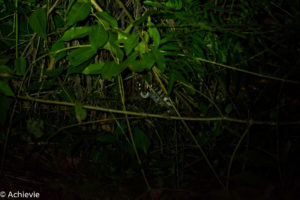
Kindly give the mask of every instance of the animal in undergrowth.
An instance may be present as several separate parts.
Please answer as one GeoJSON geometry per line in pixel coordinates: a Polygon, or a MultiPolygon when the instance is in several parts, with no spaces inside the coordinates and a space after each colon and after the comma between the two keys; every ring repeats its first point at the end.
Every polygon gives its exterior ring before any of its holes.
{"type": "Polygon", "coordinates": [[[150,99],[156,104],[161,106],[170,108],[172,105],[164,91],[162,90],[157,82],[151,79],[146,80],[148,79],[142,77],[141,75],[137,75],[135,78],[135,82],[134,87],[135,87],[135,91],[137,91],[140,98],[141,97],[143,99],[150,99]]]}

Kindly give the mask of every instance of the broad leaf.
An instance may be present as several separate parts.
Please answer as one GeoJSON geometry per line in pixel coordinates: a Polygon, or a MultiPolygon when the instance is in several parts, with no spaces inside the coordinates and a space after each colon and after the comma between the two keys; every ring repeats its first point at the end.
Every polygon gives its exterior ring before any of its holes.
{"type": "Polygon", "coordinates": [[[91,30],[89,34],[89,40],[91,44],[92,48],[97,49],[105,45],[105,44],[108,40],[109,36],[107,31],[104,29],[102,25],[96,25],[91,27],[91,30]]]}
{"type": "Polygon", "coordinates": [[[118,29],[118,24],[117,20],[108,13],[104,11],[102,12],[98,12],[95,14],[99,17],[99,21],[100,20],[102,24],[104,24],[105,27],[108,28],[106,24],[109,24],[112,28],[117,29],[118,29]]]}
{"type": "Polygon", "coordinates": [[[137,34],[133,34],[129,36],[128,37],[124,42],[124,47],[126,55],[129,55],[134,48],[138,45],[138,41],[139,37],[137,34]]]}
{"type": "Polygon", "coordinates": [[[94,49],[90,47],[86,47],[84,48],[79,48],[74,50],[69,54],[67,58],[71,63],[73,66],[77,66],[88,60],[96,54],[97,50],[94,49]]]}
{"type": "Polygon", "coordinates": [[[186,82],[184,78],[180,72],[175,70],[171,71],[168,75],[169,80],[168,87],[168,92],[167,90],[168,97],[170,95],[174,86],[175,81],[177,81],[186,82]]]}
{"type": "Polygon", "coordinates": [[[89,26],[83,26],[81,27],[73,27],[66,31],[62,37],[61,40],[65,41],[69,41],[75,39],[82,38],[88,35],[91,29],[91,27],[89,26]]]}
{"type": "Polygon", "coordinates": [[[109,50],[114,57],[118,58],[119,61],[122,61],[124,57],[124,54],[122,50],[118,45],[114,43],[109,42],[104,46],[104,50],[105,49],[109,50]]]}
{"type": "Polygon", "coordinates": [[[87,67],[83,72],[83,74],[102,74],[103,78],[107,80],[111,80],[113,76],[114,77],[118,76],[126,67],[123,65],[118,64],[114,62],[103,62],[105,63],[96,64],[92,64],[87,67]]]}
{"type": "Polygon", "coordinates": [[[4,65],[0,65],[0,73],[10,73],[8,74],[12,73],[12,71],[8,66],[4,65]]]}
{"type": "Polygon", "coordinates": [[[150,16],[148,19],[148,24],[147,24],[149,27],[149,31],[148,29],[149,34],[153,41],[153,46],[158,47],[160,43],[160,34],[158,30],[155,26],[150,20],[150,16]]]}
{"type": "Polygon", "coordinates": [[[31,15],[29,19],[29,23],[31,27],[34,31],[35,32],[41,37],[46,40],[47,39],[47,35],[46,31],[47,25],[46,26],[47,21],[46,16],[46,10],[42,8],[38,8],[40,9],[35,10],[31,15]]]}
{"type": "Polygon", "coordinates": [[[140,55],[141,55],[145,53],[147,48],[147,44],[143,41],[142,41],[135,47],[135,51],[138,51],[140,55]]]}
{"type": "Polygon", "coordinates": [[[165,71],[166,67],[166,61],[164,55],[157,49],[152,49],[153,54],[155,58],[155,60],[159,69],[163,72],[165,71]]]}
{"type": "Polygon", "coordinates": [[[103,61],[102,63],[96,64],[92,64],[85,68],[82,73],[87,75],[90,74],[101,74],[102,70],[102,69],[105,64],[103,61]]]}
{"type": "MultiPolygon", "coordinates": [[[[50,52],[55,52],[61,49],[64,49],[65,47],[64,42],[62,41],[56,41],[52,46],[50,52]]],[[[57,62],[66,56],[66,52],[64,51],[61,52],[56,54],[55,55],[55,63],[57,62]]]]}
{"type": "Polygon", "coordinates": [[[90,2],[76,2],[72,7],[70,11],[67,16],[67,25],[70,26],[74,24],[87,18],[87,17],[90,13],[91,9],[90,6],[91,8],[90,2]]]}
{"type": "Polygon", "coordinates": [[[141,64],[145,66],[147,70],[148,69],[151,69],[155,62],[155,58],[152,52],[148,52],[144,54],[143,53],[141,60],[141,64]]]}
{"type": "Polygon", "coordinates": [[[13,97],[15,96],[11,88],[10,87],[8,82],[3,80],[0,80],[0,93],[1,93],[7,96],[11,96],[13,97]]]}
{"type": "Polygon", "coordinates": [[[102,73],[100,74],[102,74],[104,79],[109,80],[111,80],[113,76],[114,77],[118,76],[125,68],[121,65],[118,64],[114,62],[106,62],[102,69],[102,73]]]}
{"type": "Polygon", "coordinates": [[[16,71],[16,75],[24,75],[26,70],[26,65],[27,63],[25,57],[21,56],[23,57],[19,57],[15,59],[14,63],[16,71]]]}

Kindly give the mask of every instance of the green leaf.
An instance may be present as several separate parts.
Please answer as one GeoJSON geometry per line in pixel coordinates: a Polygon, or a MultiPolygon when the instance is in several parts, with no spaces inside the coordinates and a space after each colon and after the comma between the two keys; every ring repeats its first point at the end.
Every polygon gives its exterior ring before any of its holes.
{"type": "MultiPolygon", "coordinates": [[[[52,46],[50,52],[55,52],[57,51],[65,48],[64,42],[62,41],[56,41],[52,46]]],[[[55,55],[55,63],[57,62],[66,56],[66,52],[64,51],[61,52],[56,54],[55,55]]]]}
{"type": "Polygon", "coordinates": [[[89,60],[77,66],[70,65],[72,66],[68,67],[67,71],[67,75],[73,74],[77,74],[82,73],[82,71],[86,68],[89,63],[89,60]]]}
{"type": "Polygon", "coordinates": [[[102,63],[96,64],[92,64],[87,67],[83,72],[83,74],[102,74],[103,78],[107,80],[111,80],[112,78],[113,77],[118,76],[126,67],[126,66],[118,64],[114,62],[104,62],[102,63]]]}
{"type": "Polygon", "coordinates": [[[4,65],[0,65],[0,73],[10,73],[8,74],[14,73],[12,71],[8,66],[4,65]]]}
{"type": "Polygon", "coordinates": [[[10,98],[9,98],[5,96],[0,95],[0,111],[1,109],[0,116],[0,125],[4,125],[4,124],[6,121],[7,115],[11,102],[10,98]]]}
{"type": "Polygon", "coordinates": [[[87,18],[87,17],[90,13],[91,9],[90,6],[91,8],[90,2],[76,2],[72,7],[70,11],[67,16],[67,25],[70,26],[74,24],[87,18]]]}
{"type": "Polygon", "coordinates": [[[164,55],[157,49],[152,49],[153,54],[155,58],[155,60],[159,69],[163,72],[165,71],[166,67],[166,61],[164,55]]]}
{"type": "Polygon", "coordinates": [[[109,36],[107,31],[104,29],[102,25],[95,25],[94,27],[93,25],[89,34],[89,40],[91,44],[92,48],[97,49],[105,45],[105,44],[108,40],[109,36]]]}
{"type": "Polygon", "coordinates": [[[135,51],[138,51],[140,54],[141,55],[145,53],[147,48],[147,44],[143,41],[142,41],[136,46],[135,51]]]}
{"type": "Polygon", "coordinates": [[[26,67],[27,63],[25,57],[21,56],[21,57],[16,58],[14,62],[15,67],[16,71],[16,75],[24,75],[26,70],[26,67]]]}
{"type": "Polygon", "coordinates": [[[45,75],[51,78],[57,78],[62,72],[64,68],[65,67],[61,66],[57,68],[52,70],[46,70],[45,75]]]}
{"type": "Polygon", "coordinates": [[[182,7],[182,1],[180,0],[168,0],[165,4],[166,7],[169,8],[177,10],[180,10],[182,7]]]}
{"type": "Polygon", "coordinates": [[[110,25],[112,28],[117,29],[118,29],[118,24],[117,20],[108,13],[104,11],[102,12],[97,12],[96,14],[99,18],[100,21],[101,19],[102,24],[106,24],[106,23],[110,25]]]}
{"type": "Polygon", "coordinates": [[[65,41],[69,41],[75,39],[82,38],[88,35],[91,29],[91,27],[89,26],[83,26],[81,27],[73,27],[66,31],[62,37],[61,40],[65,41]]]}
{"type": "Polygon", "coordinates": [[[90,47],[86,47],[84,48],[79,48],[74,50],[69,54],[67,58],[71,63],[73,66],[77,66],[88,60],[96,54],[97,50],[94,49],[90,47]]]}
{"type": "Polygon", "coordinates": [[[43,136],[44,132],[43,134],[44,123],[43,120],[39,119],[35,120],[36,119],[31,119],[27,121],[27,128],[28,132],[34,135],[36,137],[34,138],[39,138],[43,136]]]}
{"type": "Polygon", "coordinates": [[[3,80],[0,80],[0,93],[4,94],[4,95],[13,97],[15,96],[11,88],[10,87],[8,82],[3,80]]]}
{"type": "Polygon", "coordinates": [[[109,80],[111,80],[112,77],[116,77],[117,76],[125,69],[124,66],[118,64],[114,62],[105,62],[105,64],[102,69],[101,71],[101,75],[102,74],[104,79],[109,80]]]}
{"type": "Polygon", "coordinates": [[[92,74],[101,74],[103,68],[105,64],[103,61],[102,63],[96,64],[92,64],[85,68],[82,73],[87,75],[92,74]]]}
{"type": "Polygon", "coordinates": [[[148,69],[151,69],[155,62],[155,58],[152,52],[148,52],[144,54],[143,53],[141,60],[141,64],[145,66],[147,70],[148,69]]]}
{"type": "Polygon", "coordinates": [[[174,86],[175,81],[177,81],[186,82],[184,78],[181,73],[175,70],[171,71],[168,75],[169,79],[168,90],[167,92],[168,96],[170,95],[174,86]]]}
{"type": "Polygon", "coordinates": [[[124,57],[124,54],[121,48],[117,45],[113,43],[109,42],[108,43],[107,42],[103,48],[109,50],[112,54],[115,57],[119,59],[119,61],[122,61],[124,57]]]}
{"type": "Polygon", "coordinates": [[[42,8],[39,8],[33,12],[29,18],[29,23],[33,31],[35,32],[41,37],[46,40],[47,39],[47,35],[46,31],[47,25],[46,26],[47,21],[46,16],[46,10],[42,8]]]}
{"type": "Polygon", "coordinates": [[[87,115],[87,111],[84,109],[82,104],[80,103],[76,103],[75,108],[75,113],[77,121],[80,123],[84,120],[86,119],[87,115]]]}
{"type": "Polygon", "coordinates": [[[158,30],[155,26],[150,20],[150,16],[148,19],[148,21],[147,25],[149,26],[149,31],[148,29],[149,34],[153,41],[153,45],[154,47],[158,47],[160,43],[160,34],[158,30]]]}
{"type": "Polygon", "coordinates": [[[150,142],[150,141],[147,136],[142,130],[137,127],[135,127],[134,130],[134,140],[136,147],[144,151],[144,152],[146,155],[149,148],[151,143],[150,142]]]}
{"type": "Polygon", "coordinates": [[[134,48],[138,45],[139,36],[136,34],[131,34],[124,42],[124,47],[126,55],[129,55],[134,48]]]}

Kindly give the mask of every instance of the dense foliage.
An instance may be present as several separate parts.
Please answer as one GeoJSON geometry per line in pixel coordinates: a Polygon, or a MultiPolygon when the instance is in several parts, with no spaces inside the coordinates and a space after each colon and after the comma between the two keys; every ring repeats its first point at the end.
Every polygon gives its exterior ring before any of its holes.
{"type": "Polygon", "coordinates": [[[300,1],[296,1],[192,0],[141,1],[137,0],[28,0],[20,1],[0,0],[0,117],[1,173],[0,190],[39,190],[43,196],[50,195],[52,199],[104,199],[162,199],[233,198],[237,199],[252,198],[272,199],[299,196],[300,183],[298,173],[299,154],[300,86],[300,33],[300,1]],[[149,89],[147,98],[138,86],[149,89]]]}

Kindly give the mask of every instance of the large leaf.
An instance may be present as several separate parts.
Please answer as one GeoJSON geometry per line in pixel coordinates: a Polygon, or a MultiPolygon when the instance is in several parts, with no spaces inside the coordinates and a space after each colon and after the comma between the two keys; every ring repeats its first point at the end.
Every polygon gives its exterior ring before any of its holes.
{"type": "Polygon", "coordinates": [[[150,142],[150,141],[147,136],[142,130],[137,127],[135,128],[134,129],[134,140],[136,147],[144,151],[144,152],[146,155],[149,148],[151,143],[150,142]]]}
{"type": "Polygon", "coordinates": [[[67,16],[67,25],[70,26],[74,24],[87,18],[87,17],[90,13],[91,9],[90,6],[91,8],[90,2],[76,2],[72,7],[70,11],[67,16]]]}
{"type": "Polygon", "coordinates": [[[77,74],[82,73],[83,70],[88,66],[89,62],[89,60],[87,60],[87,61],[77,66],[72,66],[74,65],[69,66],[67,70],[67,75],[73,74],[77,74]]]}
{"type": "Polygon", "coordinates": [[[147,48],[147,44],[143,41],[142,41],[135,47],[135,51],[138,51],[140,55],[144,54],[146,52],[147,48]]]}
{"type": "Polygon", "coordinates": [[[153,54],[155,58],[155,60],[159,69],[160,69],[163,73],[166,68],[166,61],[164,55],[157,49],[152,49],[153,54]]]}
{"type": "Polygon", "coordinates": [[[77,66],[88,60],[96,54],[97,50],[94,49],[90,47],[86,47],[84,48],[79,48],[74,50],[69,54],[67,58],[71,63],[73,66],[77,66]]]}
{"type": "MultiPolygon", "coordinates": [[[[65,48],[64,42],[62,41],[56,41],[52,46],[50,52],[54,52],[65,48]]],[[[64,51],[62,51],[62,52],[55,54],[55,62],[57,62],[66,56],[66,52],[64,51]]]]}
{"type": "Polygon", "coordinates": [[[90,74],[101,74],[102,70],[103,66],[104,68],[105,63],[103,61],[102,63],[94,64],[92,64],[85,68],[82,73],[87,75],[90,74]]]}
{"type": "Polygon", "coordinates": [[[112,78],[118,76],[126,67],[123,65],[118,64],[114,62],[103,62],[105,63],[95,64],[89,65],[83,72],[83,74],[102,74],[103,78],[107,80],[111,80],[112,78]]]}
{"type": "Polygon", "coordinates": [[[160,43],[160,34],[158,30],[152,22],[151,21],[149,16],[147,25],[149,26],[149,31],[148,29],[149,34],[153,41],[153,46],[158,47],[160,43]]]}
{"type": "Polygon", "coordinates": [[[102,24],[106,27],[104,28],[109,28],[108,25],[115,29],[118,29],[118,24],[117,20],[108,13],[104,11],[102,12],[97,12],[96,14],[101,23],[102,24]]]}
{"type": "Polygon", "coordinates": [[[155,58],[152,52],[148,52],[144,54],[143,53],[141,60],[141,64],[147,68],[145,69],[151,69],[155,62],[155,58]]]}
{"type": "Polygon", "coordinates": [[[133,34],[129,36],[128,37],[124,42],[124,47],[126,55],[129,55],[134,48],[138,45],[138,41],[139,37],[137,34],[133,34]]]}
{"type": "Polygon", "coordinates": [[[97,49],[105,45],[105,44],[108,40],[109,36],[108,32],[105,30],[103,26],[99,24],[99,25],[92,26],[89,35],[89,40],[91,44],[92,48],[97,49]]]}
{"type": "Polygon", "coordinates": [[[0,73],[10,73],[8,74],[12,73],[12,71],[8,66],[4,65],[1,65],[0,63],[0,73]]]}
{"type": "Polygon", "coordinates": [[[42,8],[38,8],[40,9],[35,10],[31,15],[29,19],[29,23],[31,27],[34,31],[35,32],[44,39],[46,40],[47,38],[46,28],[47,28],[46,10],[42,8]]]}
{"type": "Polygon", "coordinates": [[[7,96],[11,96],[13,97],[15,96],[11,88],[10,87],[8,82],[3,80],[0,80],[0,93],[1,93],[7,96]]]}
{"type": "Polygon", "coordinates": [[[66,31],[62,37],[61,40],[65,41],[69,41],[75,39],[82,38],[88,35],[91,29],[91,27],[89,26],[83,26],[81,27],[73,27],[66,31]]]}
{"type": "Polygon", "coordinates": [[[14,64],[15,64],[16,74],[19,75],[24,75],[26,70],[26,65],[27,63],[25,57],[21,56],[21,57],[16,58],[14,64]]]}
{"type": "Polygon", "coordinates": [[[122,50],[117,44],[110,42],[109,42],[104,46],[104,50],[105,49],[109,50],[114,57],[118,58],[119,61],[122,61],[124,57],[124,54],[122,50]]]}

